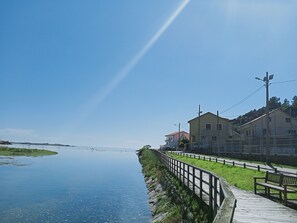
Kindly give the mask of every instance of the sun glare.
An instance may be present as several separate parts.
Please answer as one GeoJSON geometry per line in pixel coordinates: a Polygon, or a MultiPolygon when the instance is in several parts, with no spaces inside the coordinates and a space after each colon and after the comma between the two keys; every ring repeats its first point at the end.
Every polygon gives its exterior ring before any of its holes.
{"type": "Polygon", "coordinates": [[[170,16],[164,23],[160,28],[152,37],[134,57],[117,73],[115,75],[112,80],[91,99],[86,106],[79,122],[81,122],[93,112],[99,105],[103,101],[110,95],[113,91],[127,76],[133,69],[142,59],[147,53],[154,45],[162,35],[174,21],[187,5],[191,0],[184,0],[170,16]]]}

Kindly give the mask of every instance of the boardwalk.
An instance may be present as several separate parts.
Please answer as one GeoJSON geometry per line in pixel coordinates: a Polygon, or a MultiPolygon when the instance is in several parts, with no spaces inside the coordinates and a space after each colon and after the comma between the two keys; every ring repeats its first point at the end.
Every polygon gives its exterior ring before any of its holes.
{"type": "Polygon", "coordinates": [[[238,223],[263,223],[267,222],[276,223],[297,223],[297,211],[270,200],[259,195],[256,195],[251,192],[241,190],[235,187],[231,187],[232,191],[235,196],[237,200],[237,206],[235,210],[234,218],[233,222],[238,223]]]}
{"type": "MultiPolygon", "coordinates": [[[[268,222],[273,223],[297,223],[297,210],[292,209],[281,204],[270,200],[266,198],[249,191],[245,191],[231,185],[230,187],[234,195],[237,200],[237,204],[234,215],[233,222],[238,223],[264,223],[268,222]]],[[[203,195],[202,198],[207,204],[209,201],[209,197],[203,195]]],[[[208,185],[204,185],[203,188],[204,190],[208,191],[208,185]]],[[[206,181],[208,180],[207,175],[203,175],[203,179],[206,181]]],[[[199,189],[195,189],[195,193],[199,195],[199,189]]],[[[199,184],[199,180],[195,180],[197,186],[199,184]]],[[[199,178],[199,177],[195,171],[195,175],[199,178]]],[[[192,188],[192,185],[189,187],[192,188]]],[[[187,184],[187,182],[184,183],[187,184]]]]}
{"type": "MultiPolygon", "coordinates": [[[[253,192],[247,191],[242,190],[231,185],[231,189],[234,195],[237,200],[237,203],[233,220],[234,223],[269,223],[297,223],[297,211],[275,202],[268,199],[259,195],[254,194],[253,192]]],[[[202,199],[207,203],[209,202],[207,196],[203,196],[202,199]]],[[[200,194],[198,189],[194,192],[197,194],[200,194]]],[[[205,185],[203,189],[207,190],[207,185],[205,185]]],[[[207,181],[207,178],[203,179],[207,181]]]]}

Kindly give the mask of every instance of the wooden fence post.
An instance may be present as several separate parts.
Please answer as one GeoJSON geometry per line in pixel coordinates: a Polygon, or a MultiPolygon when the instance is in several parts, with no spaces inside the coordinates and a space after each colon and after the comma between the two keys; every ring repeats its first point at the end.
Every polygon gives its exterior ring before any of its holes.
{"type": "Polygon", "coordinates": [[[213,175],[209,174],[209,206],[213,211],[213,189],[212,180],[212,176],[213,175]]]}
{"type": "Polygon", "coordinates": [[[189,185],[189,165],[187,163],[187,187],[190,188],[189,185]]]}
{"type": "Polygon", "coordinates": [[[217,186],[217,182],[218,180],[215,176],[214,178],[214,216],[216,216],[217,211],[218,207],[217,200],[217,191],[218,193],[217,186]]]}
{"type": "Polygon", "coordinates": [[[195,193],[195,169],[196,168],[192,167],[192,188],[194,195],[195,193]]]}
{"type": "Polygon", "coordinates": [[[199,181],[200,183],[199,188],[200,186],[200,197],[202,200],[203,188],[203,173],[200,169],[200,176],[198,177],[200,177],[199,181]]]}

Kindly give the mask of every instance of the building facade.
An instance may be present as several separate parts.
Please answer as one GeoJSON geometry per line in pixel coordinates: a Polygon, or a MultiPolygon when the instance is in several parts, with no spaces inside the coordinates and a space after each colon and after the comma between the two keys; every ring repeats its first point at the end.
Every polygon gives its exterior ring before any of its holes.
{"type": "Polygon", "coordinates": [[[220,117],[210,112],[208,112],[198,117],[197,117],[188,121],[189,125],[190,133],[190,145],[191,149],[196,149],[211,150],[208,152],[225,152],[226,146],[226,140],[232,138],[232,127],[228,119],[220,117]]]}
{"type": "MultiPolygon", "coordinates": [[[[284,112],[279,109],[275,109],[269,113],[269,136],[270,140],[269,142],[269,146],[271,150],[271,154],[281,155],[290,154],[297,154],[296,148],[297,124],[297,119],[296,119],[284,112]]],[[[251,153],[265,154],[266,144],[266,137],[268,132],[266,124],[266,117],[267,116],[263,115],[245,124],[240,127],[240,132],[241,136],[244,141],[243,153],[251,153]]]]}
{"type": "Polygon", "coordinates": [[[177,149],[179,146],[179,142],[185,139],[189,140],[189,133],[188,133],[184,131],[179,131],[181,132],[176,132],[165,135],[165,145],[162,145],[161,148],[166,148],[177,149]]]}

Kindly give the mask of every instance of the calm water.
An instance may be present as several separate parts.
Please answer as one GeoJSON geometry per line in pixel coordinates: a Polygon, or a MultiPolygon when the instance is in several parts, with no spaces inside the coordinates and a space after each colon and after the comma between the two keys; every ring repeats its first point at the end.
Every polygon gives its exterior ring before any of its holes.
{"type": "Polygon", "coordinates": [[[149,210],[147,192],[140,166],[135,151],[129,150],[113,150],[93,149],[73,147],[47,147],[51,150],[57,151],[59,155],[35,158],[21,157],[10,159],[5,159],[0,157],[0,163],[7,161],[13,163],[12,165],[0,165],[0,222],[118,222],[151,222],[151,215],[149,210]]]}

